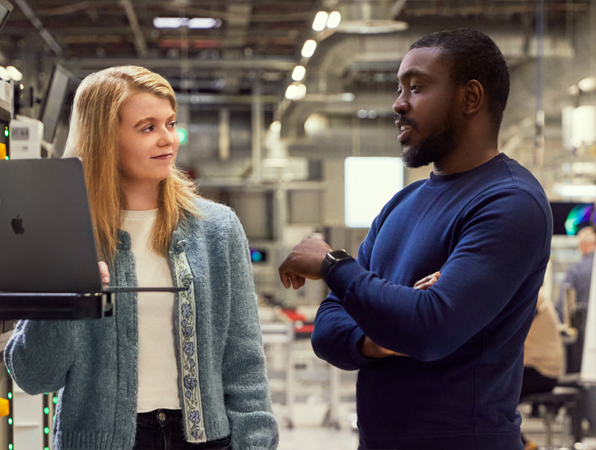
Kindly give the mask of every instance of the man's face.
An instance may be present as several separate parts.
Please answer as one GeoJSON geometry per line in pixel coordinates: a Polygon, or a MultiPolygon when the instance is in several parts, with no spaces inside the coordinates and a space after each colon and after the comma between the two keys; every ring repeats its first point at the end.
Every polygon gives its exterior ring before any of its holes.
{"type": "Polygon", "coordinates": [[[398,139],[402,146],[402,153],[404,164],[409,167],[419,167],[441,160],[452,153],[456,145],[455,109],[456,103],[455,98],[458,90],[451,79],[448,66],[440,58],[439,50],[435,48],[422,48],[409,51],[403,59],[398,72],[398,97],[393,105],[393,110],[396,114],[396,124],[400,129],[398,139]]]}

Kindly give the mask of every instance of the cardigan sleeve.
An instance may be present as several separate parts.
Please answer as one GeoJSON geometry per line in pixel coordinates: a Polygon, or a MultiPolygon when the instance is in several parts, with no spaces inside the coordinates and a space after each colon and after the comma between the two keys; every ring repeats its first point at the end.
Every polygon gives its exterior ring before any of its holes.
{"type": "Polygon", "coordinates": [[[20,320],[4,350],[4,360],[12,378],[23,391],[32,395],[48,392],[56,392],[65,385],[68,372],[74,359],[74,323],[70,321],[28,320],[20,320]]]}
{"type": "Polygon", "coordinates": [[[271,410],[268,382],[266,377],[265,360],[257,308],[257,301],[253,281],[248,244],[241,225],[235,214],[230,212],[231,226],[229,248],[229,259],[231,278],[231,299],[229,332],[224,352],[223,367],[223,383],[227,413],[231,426],[232,447],[236,450],[261,450],[277,448],[278,436],[277,424],[271,410]]]}

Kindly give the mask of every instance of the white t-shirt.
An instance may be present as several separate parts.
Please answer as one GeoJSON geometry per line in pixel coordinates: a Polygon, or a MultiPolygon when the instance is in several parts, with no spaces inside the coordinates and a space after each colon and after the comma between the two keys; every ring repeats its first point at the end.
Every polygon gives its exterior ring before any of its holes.
{"type": "MultiPolygon", "coordinates": [[[[137,412],[148,412],[159,408],[180,409],[178,386],[178,372],[175,352],[173,319],[174,309],[174,293],[143,293],[139,292],[138,297],[138,337],[139,341],[138,368],[138,393],[137,412]]],[[[134,255],[138,287],[172,287],[173,283],[170,269],[167,259],[154,252],[151,245],[151,233],[157,214],[157,209],[145,211],[124,211],[122,229],[130,234],[132,251],[134,255]]]]}

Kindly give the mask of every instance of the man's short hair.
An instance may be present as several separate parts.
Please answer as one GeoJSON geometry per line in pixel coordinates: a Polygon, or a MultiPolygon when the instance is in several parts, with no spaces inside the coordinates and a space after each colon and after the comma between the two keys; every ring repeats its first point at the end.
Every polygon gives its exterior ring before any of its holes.
{"type": "Polygon", "coordinates": [[[468,29],[455,29],[436,32],[424,36],[411,45],[410,49],[425,48],[437,48],[444,59],[450,67],[450,75],[455,84],[459,86],[464,85],[471,80],[477,80],[483,87],[488,98],[488,103],[493,125],[496,131],[500,128],[510,89],[510,76],[506,62],[501,52],[492,39],[480,32],[468,29]]]}
{"type": "Polygon", "coordinates": [[[589,225],[580,229],[577,233],[578,238],[580,243],[584,243],[589,245],[594,244],[596,243],[596,233],[594,227],[590,225],[589,225]]]}

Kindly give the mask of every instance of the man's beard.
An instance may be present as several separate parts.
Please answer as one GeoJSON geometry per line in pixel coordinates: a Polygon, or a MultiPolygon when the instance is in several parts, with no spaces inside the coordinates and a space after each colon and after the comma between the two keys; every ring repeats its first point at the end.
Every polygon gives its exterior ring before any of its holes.
{"type": "Polygon", "coordinates": [[[455,147],[455,136],[453,122],[447,117],[441,131],[437,133],[429,135],[426,139],[418,144],[413,146],[406,152],[402,151],[403,162],[406,167],[415,168],[425,166],[433,162],[439,161],[452,153],[455,147]]]}

